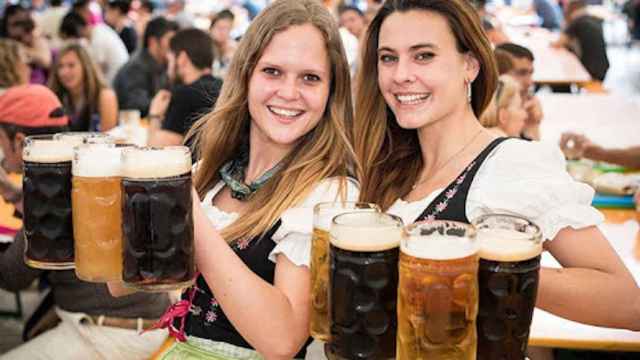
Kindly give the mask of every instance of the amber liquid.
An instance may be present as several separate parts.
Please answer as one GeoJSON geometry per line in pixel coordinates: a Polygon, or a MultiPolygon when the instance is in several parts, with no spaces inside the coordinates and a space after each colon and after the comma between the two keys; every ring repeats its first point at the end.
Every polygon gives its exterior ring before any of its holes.
{"type": "Polygon", "coordinates": [[[477,280],[478,256],[474,255],[458,259],[444,260],[420,259],[401,252],[399,269],[398,317],[397,359],[407,359],[471,360],[476,358],[476,320],[478,305],[478,284],[477,280]]]}
{"type": "Polygon", "coordinates": [[[330,337],[328,300],[329,257],[328,253],[329,247],[329,232],[314,228],[312,242],[311,275],[311,284],[312,288],[311,301],[310,332],[311,336],[318,340],[328,341],[330,337]]]}
{"type": "Polygon", "coordinates": [[[102,178],[80,177],[73,177],[72,182],[73,186],[72,195],[76,271],[77,277],[85,281],[102,282],[120,280],[122,272],[122,196],[121,178],[117,177],[102,178]]]}

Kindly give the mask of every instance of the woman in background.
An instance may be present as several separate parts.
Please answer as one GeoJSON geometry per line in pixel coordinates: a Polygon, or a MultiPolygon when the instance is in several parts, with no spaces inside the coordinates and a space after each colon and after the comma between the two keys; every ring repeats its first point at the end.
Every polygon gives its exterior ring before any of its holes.
{"type": "Polygon", "coordinates": [[[115,92],[106,85],[100,71],[82,46],[77,43],[66,47],[62,50],[53,68],[53,73],[49,82],[49,86],[62,102],[70,118],[70,130],[75,131],[106,131],[117,125],[118,104],[115,92]]]}
{"type": "MultiPolygon", "coordinates": [[[[518,82],[508,75],[501,75],[498,82],[496,90],[492,99],[487,108],[482,114],[480,118],[480,123],[486,128],[492,131],[496,136],[505,137],[520,137],[525,127],[525,123],[527,116],[526,110],[524,110],[520,93],[520,86],[518,82]]],[[[532,140],[539,140],[539,129],[534,133],[538,136],[532,140]]]]}

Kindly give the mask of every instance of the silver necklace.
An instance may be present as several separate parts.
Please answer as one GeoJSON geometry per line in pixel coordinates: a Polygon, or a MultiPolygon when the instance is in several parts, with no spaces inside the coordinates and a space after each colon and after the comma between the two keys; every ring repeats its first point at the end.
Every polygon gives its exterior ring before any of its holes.
{"type": "MultiPolygon", "coordinates": [[[[444,168],[455,158],[459,155],[465,150],[472,144],[474,143],[475,139],[479,136],[483,129],[481,128],[463,147],[451,156],[440,166],[436,167],[436,172],[430,177],[432,178],[440,172],[444,168]]],[[[415,183],[412,187],[412,191],[416,189],[420,185],[425,182],[430,178],[426,177],[428,178],[422,179],[415,183]]]]}

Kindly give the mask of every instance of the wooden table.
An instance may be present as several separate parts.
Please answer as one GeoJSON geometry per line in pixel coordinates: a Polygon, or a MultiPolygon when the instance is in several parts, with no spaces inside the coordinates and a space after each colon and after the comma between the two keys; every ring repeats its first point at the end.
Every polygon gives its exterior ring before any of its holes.
{"type": "Polygon", "coordinates": [[[545,29],[537,27],[519,27],[507,26],[503,29],[511,42],[527,47],[534,55],[534,66],[533,81],[538,84],[543,85],[583,85],[593,80],[576,55],[563,48],[554,48],[549,45],[558,37],[558,33],[552,33],[545,29]]]}
{"type": "Polygon", "coordinates": [[[562,133],[569,131],[583,134],[590,138],[593,142],[607,148],[620,148],[640,145],[640,104],[636,99],[616,94],[556,94],[546,93],[539,95],[544,115],[540,128],[542,140],[557,143],[562,133]]]}

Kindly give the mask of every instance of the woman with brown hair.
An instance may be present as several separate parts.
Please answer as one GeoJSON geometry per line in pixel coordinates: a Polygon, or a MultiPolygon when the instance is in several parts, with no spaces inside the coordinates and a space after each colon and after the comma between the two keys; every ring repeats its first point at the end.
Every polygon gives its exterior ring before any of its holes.
{"type": "Polygon", "coordinates": [[[546,240],[543,246],[563,265],[562,269],[542,268],[536,306],[545,310],[576,321],[603,326],[640,330],[640,292],[632,277],[597,226],[602,220],[602,215],[590,205],[594,190],[586,185],[574,182],[564,169],[565,161],[559,149],[539,143],[497,137],[482,127],[478,119],[489,103],[496,88],[497,71],[490,45],[471,6],[464,0],[390,0],[385,3],[370,25],[366,35],[356,93],[355,148],[363,168],[361,200],[378,203],[383,209],[401,216],[406,223],[428,219],[455,220],[468,223],[487,213],[508,213],[525,217],[539,225],[546,240]]]}
{"type": "Polygon", "coordinates": [[[192,131],[201,161],[195,165],[195,186],[201,205],[193,206],[197,265],[200,272],[195,285],[184,293],[182,302],[167,314],[183,316],[167,326],[180,341],[162,355],[162,359],[181,359],[191,355],[201,358],[291,358],[305,355],[300,350],[309,338],[310,278],[309,268],[312,209],[317,202],[357,199],[357,189],[348,179],[348,169],[353,166],[355,154],[350,145],[352,117],[349,69],[335,21],[316,0],[280,0],[273,3],[255,18],[239,45],[214,110],[202,118],[192,131]],[[190,308],[186,314],[176,310],[190,308]]]}
{"type": "Polygon", "coordinates": [[[0,94],[5,90],[13,86],[22,85],[29,83],[30,74],[31,70],[27,63],[28,59],[24,47],[17,41],[5,38],[1,38],[0,41],[0,94]]]}
{"type": "Polygon", "coordinates": [[[106,131],[117,125],[118,104],[115,92],[106,85],[100,71],[85,49],[80,44],[73,44],[66,47],[61,51],[53,68],[53,73],[49,80],[49,88],[56,94],[63,104],[70,118],[70,130],[75,131],[106,131]]]}

